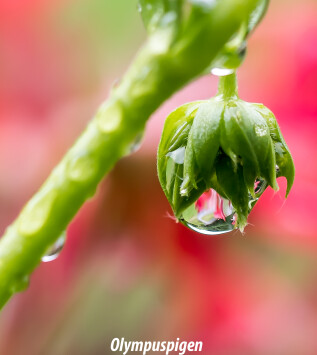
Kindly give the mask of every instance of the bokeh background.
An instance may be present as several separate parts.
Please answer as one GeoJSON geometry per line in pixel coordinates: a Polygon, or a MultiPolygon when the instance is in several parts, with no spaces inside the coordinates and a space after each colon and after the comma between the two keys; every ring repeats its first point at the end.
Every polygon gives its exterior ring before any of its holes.
{"type": "MultiPolygon", "coordinates": [[[[240,96],[246,100],[265,103],[275,113],[294,157],[297,172],[294,186],[288,200],[284,201],[285,181],[279,180],[281,191],[276,194],[268,190],[252,212],[245,235],[235,232],[225,236],[208,237],[195,234],[168,217],[170,209],[156,178],[156,151],[165,116],[175,107],[188,101],[208,98],[216,93],[217,79],[210,75],[193,83],[170,99],[152,118],[147,127],[142,148],[135,154],[120,161],[100,187],[97,196],[85,205],[68,229],[67,242],[57,261],[43,264],[32,275],[29,289],[13,298],[0,315],[0,354],[11,355],[111,354],[109,347],[113,337],[124,337],[128,340],[192,340],[204,342],[203,354],[223,355],[317,355],[317,239],[316,224],[317,178],[317,2],[312,0],[273,0],[265,19],[249,41],[247,58],[239,72],[240,96]]],[[[0,222],[1,234],[44,180],[90,119],[113,85],[123,74],[145,37],[135,0],[0,0],[0,222]]]]}

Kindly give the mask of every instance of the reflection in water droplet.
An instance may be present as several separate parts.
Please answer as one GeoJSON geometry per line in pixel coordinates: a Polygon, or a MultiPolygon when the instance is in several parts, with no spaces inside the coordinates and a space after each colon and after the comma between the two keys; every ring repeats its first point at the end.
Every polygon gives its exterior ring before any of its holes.
{"type": "Polygon", "coordinates": [[[66,232],[63,232],[59,238],[57,240],[46,252],[42,259],[43,262],[49,262],[54,260],[57,259],[57,258],[62,250],[65,243],[66,237],[66,232]]]}
{"type": "Polygon", "coordinates": [[[181,221],[189,228],[199,233],[209,235],[214,235],[227,233],[235,229],[235,211],[230,201],[221,197],[214,189],[209,189],[200,196],[197,201],[185,210],[182,215],[181,221]]]}
{"type": "Polygon", "coordinates": [[[251,211],[258,200],[268,186],[268,184],[266,180],[262,178],[257,178],[254,185],[254,189],[255,197],[253,197],[250,193],[249,196],[249,212],[251,211]]]}
{"type": "Polygon", "coordinates": [[[211,73],[216,76],[226,76],[234,73],[234,69],[222,68],[212,68],[211,73]]]}
{"type": "MultiPolygon", "coordinates": [[[[209,189],[200,196],[197,201],[184,211],[181,218],[181,222],[191,229],[201,234],[210,235],[215,235],[227,233],[237,228],[236,223],[237,216],[230,200],[228,200],[222,197],[213,189],[209,189]]],[[[260,178],[255,181],[254,187],[255,197],[249,194],[249,212],[250,212],[268,185],[265,179],[260,178]]]]}

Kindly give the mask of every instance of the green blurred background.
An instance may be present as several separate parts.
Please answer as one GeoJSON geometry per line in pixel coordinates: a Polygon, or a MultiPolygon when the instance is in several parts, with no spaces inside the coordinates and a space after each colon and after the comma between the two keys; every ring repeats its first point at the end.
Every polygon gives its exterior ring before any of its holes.
{"type": "MultiPolygon", "coordinates": [[[[101,185],[95,198],[85,205],[69,228],[66,245],[57,260],[40,266],[34,273],[28,290],[14,297],[2,312],[0,319],[0,355],[63,355],[110,354],[110,342],[115,337],[131,340],[191,340],[204,342],[203,354],[221,355],[317,355],[317,236],[316,227],[317,169],[316,159],[317,147],[317,2],[312,0],[272,0],[266,17],[249,41],[247,58],[239,72],[240,97],[249,101],[262,102],[275,113],[294,157],[297,172],[294,187],[288,200],[284,201],[285,181],[280,179],[281,192],[275,194],[268,189],[252,213],[245,235],[235,232],[225,236],[209,237],[198,235],[169,218],[170,209],[157,180],[156,171],[156,151],[166,114],[177,106],[189,101],[208,98],[216,93],[217,79],[211,75],[194,82],[165,103],[148,124],[142,148],[135,154],[122,160],[101,185]]],[[[0,223],[2,232],[44,180],[94,114],[98,106],[122,75],[145,38],[145,32],[138,14],[136,0],[0,0],[0,210],[0,223]]]]}

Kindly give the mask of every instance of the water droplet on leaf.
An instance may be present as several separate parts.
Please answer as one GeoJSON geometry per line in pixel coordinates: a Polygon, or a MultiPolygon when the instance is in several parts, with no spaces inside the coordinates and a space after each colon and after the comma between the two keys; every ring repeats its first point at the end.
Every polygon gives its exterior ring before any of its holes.
{"type": "Polygon", "coordinates": [[[262,125],[255,125],[255,131],[256,135],[260,137],[265,136],[268,134],[268,130],[266,126],[262,125]]]}
{"type": "Polygon", "coordinates": [[[42,257],[42,261],[45,262],[49,262],[54,260],[57,259],[57,258],[62,250],[65,243],[66,237],[66,232],[63,232],[61,235],[54,244],[50,247],[48,249],[45,253],[46,254],[42,257]]]}
{"type": "Polygon", "coordinates": [[[185,151],[186,148],[185,147],[181,147],[177,149],[166,154],[166,156],[170,157],[174,162],[174,163],[178,164],[182,164],[184,163],[185,151]]]}

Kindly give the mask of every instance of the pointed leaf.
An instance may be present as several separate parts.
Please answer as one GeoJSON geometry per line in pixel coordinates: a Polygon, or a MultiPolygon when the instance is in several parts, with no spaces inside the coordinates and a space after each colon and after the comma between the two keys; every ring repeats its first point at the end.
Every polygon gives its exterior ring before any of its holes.
{"type": "Polygon", "coordinates": [[[273,113],[269,109],[264,106],[260,104],[256,104],[257,109],[262,115],[266,120],[268,126],[270,130],[270,134],[273,142],[276,160],[276,164],[278,168],[277,176],[284,176],[287,180],[287,184],[286,197],[287,197],[293,184],[295,176],[295,168],[293,160],[291,154],[287,145],[283,137],[276,119],[273,113]]]}
{"type": "Polygon", "coordinates": [[[235,167],[231,159],[227,156],[223,154],[218,157],[216,164],[217,181],[218,181],[227,198],[232,202],[232,204],[236,211],[238,216],[237,222],[239,227],[243,229],[247,222],[248,212],[248,190],[244,180],[242,167],[239,163],[237,167],[235,167]]]}
{"type": "Polygon", "coordinates": [[[214,170],[214,162],[218,152],[220,143],[220,126],[221,118],[224,107],[223,103],[215,100],[210,100],[200,106],[196,114],[191,130],[189,138],[192,142],[196,163],[200,174],[205,180],[206,184],[210,183],[210,178],[214,170]]]}

